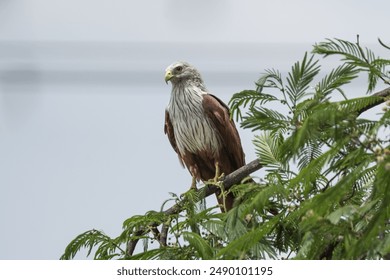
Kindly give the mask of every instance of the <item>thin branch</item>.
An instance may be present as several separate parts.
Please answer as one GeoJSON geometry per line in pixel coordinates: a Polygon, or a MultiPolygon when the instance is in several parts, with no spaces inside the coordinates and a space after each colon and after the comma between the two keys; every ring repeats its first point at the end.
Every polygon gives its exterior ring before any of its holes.
{"type": "Polygon", "coordinates": [[[376,102],[365,107],[358,111],[358,115],[359,115],[368,110],[386,101],[386,98],[390,97],[390,87],[378,92],[377,92],[372,95],[373,96],[381,97],[376,102]]]}
{"type": "MultiPolygon", "coordinates": [[[[234,185],[240,183],[244,179],[254,172],[262,168],[263,166],[258,159],[256,159],[226,176],[225,177],[222,182],[223,186],[226,191],[230,189],[234,185]]],[[[150,225],[135,232],[133,234],[134,239],[130,240],[127,245],[127,255],[132,256],[138,242],[140,236],[147,234],[152,229],[156,229],[161,224],[157,223],[151,223],[150,225]]],[[[220,187],[213,185],[207,185],[200,189],[199,188],[199,193],[205,194],[203,196],[199,197],[199,199],[194,202],[196,202],[217,192],[220,191],[220,187]]],[[[167,216],[180,213],[183,209],[183,205],[185,204],[186,200],[184,199],[177,203],[163,212],[167,216]]],[[[160,243],[162,240],[162,243],[166,242],[166,236],[168,227],[163,225],[162,230],[161,228],[160,243]]]]}
{"type": "Polygon", "coordinates": [[[390,50],[390,46],[387,45],[383,43],[380,39],[379,37],[378,39],[379,43],[385,48],[390,50]]]}
{"type": "Polygon", "coordinates": [[[164,246],[163,247],[167,246],[167,239],[168,235],[169,223],[164,223],[162,226],[160,238],[159,243],[160,241],[160,246],[164,246]]]}
{"type": "Polygon", "coordinates": [[[152,225],[149,230],[150,231],[152,232],[156,240],[159,240],[160,238],[160,232],[156,226],[152,225]]]}

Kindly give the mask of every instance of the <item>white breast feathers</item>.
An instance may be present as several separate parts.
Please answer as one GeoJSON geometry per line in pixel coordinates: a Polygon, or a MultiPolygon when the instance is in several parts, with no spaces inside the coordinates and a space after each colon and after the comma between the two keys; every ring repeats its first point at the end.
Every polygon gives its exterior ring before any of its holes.
{"type": "Polygon", "coordinates": [[[181,154],[185,154],[185,150],[194,153],[200,151],[205,151],[212,152],[215,156],[219,150],[221,141],[215,131],[210,120],[204,111],[202,103],[204,93],[198,87],[175,87],[172,91],[171,98],[167,108],[174,131],[175,138],[177,146],[181,154]]]}

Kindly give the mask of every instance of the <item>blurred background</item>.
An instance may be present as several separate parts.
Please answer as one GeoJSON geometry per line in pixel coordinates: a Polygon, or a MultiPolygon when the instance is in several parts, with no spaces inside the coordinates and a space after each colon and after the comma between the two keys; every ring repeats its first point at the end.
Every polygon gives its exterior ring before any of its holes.
{"type": "MultiPolygon", "coordinates": [[[[158,210],[171,192],[179,194],[187,190],[192,180],[188,172],[182,168],[163,131],[164,111],[169,99],[171,87],[164,82],[164,69],[174,61],[185,60],[196,66],[202,74],[208,89],[227,103],[233,94],[244,89],[253,89],[255,81],[266,68],[274,68],[285,72],[317,42],[336,37],[355,42],[358,33],[362,44],[370,47],[378,54],[386,54],[376,43],[378,37],[389,43],[389,17],[390,3],[378,0],[366,1],[329,1],[193,0],[140,1],[126,0],[0,0],[0,259],[58,259],[69,242],[80,233],[93,228],[101,230],[113,237],[120,233],[122,222],[128,217],[151,210],[158,210]]],[[[256,158],[252,144],[253,132],[239,129],[248,162],[256,158]]],[[[350,89],[358,96],[367,92],[363,83],[350,89]]]]}

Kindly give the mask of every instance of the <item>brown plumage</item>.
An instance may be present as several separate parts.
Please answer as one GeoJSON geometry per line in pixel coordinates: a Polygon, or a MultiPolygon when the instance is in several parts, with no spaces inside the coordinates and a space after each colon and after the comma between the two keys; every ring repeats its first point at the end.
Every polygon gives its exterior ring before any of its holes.
{"type": "MultiPolygon", "coordinates": [[[[219,169],[219,173],[227,175],[239,168],[245,164],[244,155],[239,135],[233,121],[230,117],[228,106],[218,98],[208,93],[206,88],[198,71],[192,66],[185,62],[176,62],[169,66],[166,70],[165,78],[166,82],[170,81],[172,85],[171,97],[165,113],[165,125],[164,130],[173,148],[178,155],[180,162],[187,167],[194,179],[206,181],[215,178],[216,174],[216,165],[219,169]]],[[[222,199],[217,196],[222,211],[227,211],[232,208],[234,199],[233,195],[229,194],[225,199],[224,204],[222,199]]],[[[192,182],[194,187],[195,181],[192,182]]]]}

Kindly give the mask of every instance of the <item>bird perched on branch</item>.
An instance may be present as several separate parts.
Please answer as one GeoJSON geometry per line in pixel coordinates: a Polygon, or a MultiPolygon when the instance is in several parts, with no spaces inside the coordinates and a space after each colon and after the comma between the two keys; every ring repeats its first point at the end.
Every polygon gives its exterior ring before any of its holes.
{"type": "MultiPolygon", "coordinates": [[[[185,62],[176,62],[166,68],[165,77],[166,83],[171,82],[172,88],[170,100],[165,112],[165,125],[164,130],[173,148],[178,155],[180,163],[187,168],[193,177],[191,188],[196,188],[196,182],[200,180],[207,181],[214,179],[216,182],[222,174],[227,175],[246,164],[240,138],[235,125],[231,118],[228,106],[215,96],[209,93],[204,84],[200,74],[193,66],[185,62]]],[[[226,197],[217,196],[220,207],[223,212],[230,210],[233,206],[234,198],[233,194],[229,193],[226,197]]]]}

